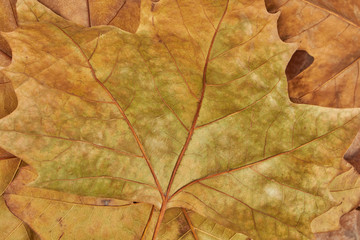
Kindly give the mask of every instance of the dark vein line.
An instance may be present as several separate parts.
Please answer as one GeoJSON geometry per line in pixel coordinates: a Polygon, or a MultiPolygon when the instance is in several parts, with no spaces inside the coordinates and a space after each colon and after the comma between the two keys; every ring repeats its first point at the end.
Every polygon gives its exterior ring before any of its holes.
{"type": "Polygon", "coordinates": [[[162,40],[161,41],[162,43],[165,47],[172,59],[176,67],[178,72],[182,78],[187,87],[189,92],[195,99],[199,100],[199,99],[196,95],[192,90],[190,87],[190,86],[187,80],[180,69],[177,62],[175,58],[168,47],[166,43],[162,40]]]}
{"type": "Polygon", "coordinates": [[[225,54],[230,51],[232,51],[232,50],[242,46],[247,43],[249,42],[259,35],[269,23],[271,21],[267,22],[266,22],[262,28],[255,34],[245,41],[241,43],[238,44],[240,45],[237,45],[219,54],[215,56],[209,60],[210,62],[219,57],[225,54]]]}
{"type": "Polygon", "coordinates": [[[356,190],[360,188],[360,186],[358,187],[343,189],[338,189],[330,190],[330,192],[340,192],[347,191],[356,190]]]}
{"type": "Polygon", "coordinates": [[[111,70],[111,71],[107,77],[103,82],[104,85],[108,80],[109,80],[113,73],[118,63],[118,61],[119,53],[117,53],[116,59],[114,64],[111,70]]]}
{"type": "Polygon", "coordinates": [[[91,22],[91,18],[90,7],[89,0],[86,0],[87,9],[88,11],[87,10],[88,15],[87,13],[88,17],[88,24],[90,28],[92,26],[91,22]]]}
{"type": "Polygon", "coordinates": [[[187,26],[185,23],[184,17],[182,11],[178,0],[175,0],[179,10],[180,15],[182,19],[182,22],[189,36],[192,40],[191,42],[195,45],[195,47],[199,47],[204,59],[205,59],[205,56],[200,46],[196,46],[197,45],[187,26]]]}
{"type": "Polygon", "coordinates": [[[88,57],[89,62],[92,58],[97,49],[99,41],[100,35],[101,35],[99,32],[97,39],[96,44],[93,51],[92,52],[89,58],[88,57]]]}
{"type": "Polygon", "coordinates": [[[269,217],[289,227],[295,228],[296,231],[303,235],[305,235],[297,229],[296,230],[296,226],[294,226],[280,220],[273,216],[269,215],[269,214],[262,211],[256,209],[247,204],[241,200],[231,195],[217,189],[205,184],[201,183],[198,183],[212,190],[229,197],[239,202],[248,208],[252,211],[254,211],[269,217]]]}
{"type": "Polygon", "coordinates": [[[257,103],[268,96],[268,95],[272,93],[272,92],[279,83],[281,80],[280,78],[277,83],[273,86],[271,90],[263,96],[255,101],[249,105],[237,111],[224,116],[220,118],[219,118],[207,123],[196,127],[196,129],[204,127],[212,124],[221,120],[237,114],[243,111],[244,111],[257,103]]]}
{"type": "Polygon", "coordinates": [[[38,22],[39,22],[39,18],[38,17],[34,12],[32,8],[32,7],[29,6],[27,2],[24,1],[24,3],[35,17],[37,21],[38,22]]]}
{"type": "Polygon", "coordinates": [[[108,176],[102,175],[104,176],[92,176],[82,177],[70,179],[57,179],[40,182],[39,183],[39,184],[46,183],[44,184],[59,181],[75,181],[82,180],[93,179],[97,180],[101,178],[106,179],[119,180],[123,181],[130,182],[142,185],[145,185],[152,188],[157,189],[157,188],[153,186],[146,183],[143,183],[138,181],[132,180],[126,178],[118,177],[108,176]]]}
{"type": "Polygon", "coordinates": [[[124,0],[123,4],[120,6],[116,13],[110,20],[106,25],[112,24],[111,23],[117,16],[120,12],[121,10],[125,5],[127,1],[125,0],[124,0]]]}
{"type": "Polygon", "coordinates": [[[158,94],[162,101],[166,106],[173,114],[185,129],[188,133],[189,130],[180,118],[173,109],[165,100],[162,96],[157,86],[156,85],[155,81],[154,79],[154,83],[157,94],[158,94]]]}
{"type": "Polygon", "coordinates": [[[291,1],[289,0],[287,0],[287,1],[279,6],[278,9],[286,5],[291,1]]]}
{"type": "Polygon", "coordinates": [[[303,190],[295,187],[284,184],[263,174],[251,167],[249,169],[251,170],[257,174],[265,178],[266,179],[271,182],[274,182],[282,186],[293,189],[297,191],[303,192],[303,193],[314,196],[315,197],[322,197],[322,196],[309,192],[303,190]]]}
{"type": "Polygon", "coordinates": [[[200,112],[205,93],[206,85],[206,74],[208,66],[210,56],[213,45],[221,24],[223,20],[224,19],[228,8],[229,2],[229,0],[228,0],[223,14],[219,22],[216,30],[212,39],[207,56],[203,72],[203,84],[202,91],[199,103],[198,104],[197,110],[194,116],[194,119],[189,133],[183,148],[179,156],[174,168],[171,176],[166,194],[168,196],[169,193],[176,173],[182,160],[184,155],[191,140],[193,134],[195,130],[196,125],[200,112]]]}
{"type": "Polygon", "coordinates": [[[145,59],[141,53],[140,51],[139,54],[141,57],[146,66],[148,71],[152,77],[153,82],[154,86],[155,89],[158,95],[161,99],[164,104],[172,113],[177,119],[180,123],[186,130],[188,132],[189,130],[177,114],[173,109],[165,100],[162,96],[161,93],[158,88],[156,82],[155,78],[149,66],[147,61],[145,59]]]}
{"type": "Polygon", "coordinates": [[[0,85],[3,85],[11,83],[12,82],[0,82],[0,85]]]}
{"type": "Polygon", "coordinates": [[[9,233],[9,236],[8,234],[4,240],[8,239],[23,223],[23,221],[19,220],[20,221],[18,225],[9,233]]]}
{"type": "Polygon", "coordinates": [[[93,103],[110,104],[114,104],[113,102],[103,101],[91,99],[87,98],[84,96],[77,95],[73,93],[69,92],[64,89],[57,88],[53,86],[47,85],[46,83],[40,82],[42,81],[34,77],[29,76],[29,78],[33,79],[39,84],[44,87],[58,90],[72,96],[80,99],[87,102],[93,103]]]}
{"type": "Polygon", "coordinates": [[[330,14],[335,16],[340,19],[358,28],[360,28],[360,26],[348,19],[328,9],[317,5],[310,2],[306,0],[300,0],[303,1],[305,3],[306,3],[314,7],[322,10],[330,14]]]}
{"type": "Polygon", "coordinates": [[[270,129],[277,119],[278,119],[279,115],[278,113],[272,122],[271,122],[266,131],[265,136],[263,151],[263,157],[265,157],[266,153],[266,149],[267,143],[268,133],[270,129]]]}
{"type": "Polygon", "coordinates": [[[203,5],[202,5],[200,1],[196,1],[201,7],[205,16],[206,17],[208,21],[216,32],[216,29],[214,25],[207,14],[206,15],[206,10],[205,10],[203,5]]]}
{"type": "Polygon", "coordinates": [[[195,115],[194,116],[192,124],[187,138],[179,155],[175,165],[173,169],[167,189],[165,195],[166,197],[163,202],[161,207],[160,212],[155,228],[153,236],[153,240],[155,240],[157,236],[162,221],[167,207],[167,204],[170,199],[170,193],[173,182],[178,169],[187,149],[193,135],[200,112],[203,100],[205,95],[206,83],[206,75],[210,56],[215,39],[220,28],[221,24],[224,19],[228,9],[229,1],[228,0],[225,7],[223,14],[219,21],[217,28],[212,38],[208,51],[207,56],[204,67],[203,72],[202,90],[200,98],[195,115]]]}
{"type": "MultiPolygon", "coordinates": [[[[97,100],[86,98],[85,96],[77,95],[73,93],[69,92],[64,89],[58,88],[54,86],[51,86],[46,83],[43,82],[34,76],[31,76],[25,73],[15,72],[7,70],[4,71],[11,73],[20,74],[25,76],[36,81],[38,84],[46,88],[54,89],[65,93],[72,96],[76,97],[84,101],[88,102],[97,103],[110,104],[114,104],[114,102],[104,101],[97,100]]],[[[46,70],[48,68],[45,68],[36,74],[38,75],[42,72],[46,70]]],[[[22,84],[26,82],[25,80],[22,84]]],[[[82,67],[85,67],[83,66],[79,65],[82,67]]],[[[19,86],[18,87],[19,89],[19,86]]]]}
{"type": "Polygon", "coordinates": [[[335,128],[324,134],[313,139],[312,140],[302,144],[297,147],[290,150],[279,153],[272,156],[267,157],[251,163],[232,169],[226,171],[213,174],[194,180],[178,189],[175,193],[170,196],[169,200],[181,192],[186,188],[196,183],[200,183],[200,181],[201,181],[215,177],[237,171],[257,165],[263,162],[274,158],[277,157],[291,153],[299,149],[303,148],[303,147],[329,135],[348,124],[355,119],[355,118],[360,116],[360,114],[357,114],[352,118],[341,126],[335,128]]]}
{"type": "Polygon", "coordinates": [[[288,50],[277,53],[269,58],[259,65],[250,71],[239,77],[228,81],[223,83],[217,84],[207,84],[207,86],[211,86],[213,87],[218,86],[222,86],[227,85],[245,77],[248,76],[266,64],[270,62],[270,60],[286,52],[288,50]]]}
{"type": "Polygon", "coordinates": [[[125,113],[129,107],[130,107],[132,103],[135,98],[135,94],[134,94],[128,104],[125,106],[124,111],[125,113]]]}
{"type": "Polygon", "coordinates": [[[154,210],[154,206],[152,206],[152,208],[148,218],[148,220],[144,229],[140,240],[144,240],[144,239],[146,235],[146,233],[149,227],[150,223],[151,222],[154,210]]]}
{"type": "Polygon", "coordinates": [[[171,219],[166,222],[162,222],[166,225],[174,221],[179,218],[182,214],[182,212],[179,212],[178,215],[177,215],[171,219]]]}
{"type": "Polygon", "coordinates": [[[86,55],[78,43],[77,43],[72,39],[70,35],[69,35],[59,27],[54,24],[53,25],[61,31],[64,35],[68,37],[79,50],[85,59],[91,71],[93,77],[96,82],[100,85],[113,101],[116,106],[121,114],[122,114],[124,119],[131,131],[136,141],[151,172],[158,189],[162,199],[164,199],[164,195],[161,186],[149,159],[145,152],[145,150],[142,144],[131,123],[124,112],[114,96],[112,94],[97,77],[94,69],[90,63],[86,55]]]}
{"type": "Polygon", "coordinates": [[[35,217],[36,216],[32,216],[35,218],[32,218],[32,222],[34,222],[38,219],[45,214],[45,213],[49,208],[49,206],[50,208],[52,204],[51,202],[44,208],[42,208],[42,211],[35,217]]]}
{"type": "Polygon", "coordinates": [[[59,236],[58,240],[59,240],[64,236],[65,232],[61,232],[63,233],[59,236]]]}
{"type": "Polygon", "coordinates": [[[341,32],[336,35],[336,38],[338,38],[352,25],[348,24],[347,25],[341,32]]]}
{"type": "Polygon", "coordinates": [[[14,172],[14,173],[9,182],[3,191],[1,192],[0,196],[2,196],[6,191],[15,178],[18,172],[19,172],[20,166],[22,162],[22,160],[19,160],[19,162],[17,166],[15,171],[14,172]]]}
{"type": "MultiPolygon", "coordinates": [[[[306,32],[315,27],[319,25],[327,19],[329,18],[330,14],[328,15],[322,19],[318,22],[305,29],[304,29],[295,35],[300,35],[305,32],[306,32]]],[[[289,39],[291,37],[283,39],[285,40],[285,41],[289,39]]]]}
{"type": "Polygon", "coordinates": [[[193,235],[195,239],[195,240],[199,240],[199,239],[197,235],[194,227],[189,216],[188,215],[185,209],[183,208],[182,207],[182,211],[190,228],[193,235]]]}
{"type": "MultiPolygon", "coordinates": [[[[184,191],[183,193],[190,195],[197,200],[206,207],[210,209],[216,213],[217,215],[222,216],[222,214],[212,207],[208,205],[202,200],[197,196],[191,192],[184,191]]],[[[184,201],[179,201],[182,202],[189,204],[193,209],[197,209],[195,207],[194,208],[192,204],[191,206],[191,204],[184,201]]]]}
{"type": "Polygon", "coordinates": [[[91,145],[97,148],[101,148],[113,151],[122,155],[124,155],[139,158],[144,158],[143,156],[139,155],[138,155],[124,151],[101,145],[98,145],[94,143],[82,140],[79,140],[67,138],[56,136],[46,135],[42,134],[30,133],[13,130],[5,130],[1,129],[0,131],[9,132],[16,132],[22,134],[31,136],[44,137],[53,138],[67,141],[83,143],[91,145]]]}
{"type": "Polygon", "coordinates": [[[9,156],[7,157],[0,157],[0,161],[5,160],[17,159],[17,157],[15,156],[9,156]]]}
{"type": "Polygon", "coordinates": [[[327,80],[324,82],[320,84],[314,89],[310,91],[305,93],[298,97],[298,99],[302,98],[307,95],[318,91],[322,88],[320,87],[322,87],[327,84],[333,79],[337,77],[341,74],[343,73],[355,63],[360,60],[360,57],[359,57],[353,61],[347,65],[347,66],[337,73],[332,76],[327,80]]]}
{"type": "Polygon", "coordinates": [[[14,19],[15,24],[17,25],[15,26],[19,26],[16,18],[16,9],[14,9],[12,2],[9,0],[8,1],[10,5],[10,9],[11,8],[13,14],[12,15],[14,19]]]}
{"type": "Polygon", "coordinates": [[[359,62],[357,62],[357,74],[355,84],[353,98],[353,107],[357,106],[356,105],[356,95],[358,84],[359,77],[360,73],[360,69],[359,62]]]}
{"type": "Polygon", "coordinates": [[[252,219],[254,226],[255,231],[257,235],[258,236],[259,236],[259,232],[257,226],[255,218],[254,211],[255,210],[251,209],[251,213],[252,219]]]}
{"type": "MultiPolygon", "coordinates": [[[[223,216],[223,214],[222,214],[209,205],[208,205],[198,197],[192,193],[190,192],[184,191],[181,193],[187,194],[199,201],[202,204],[207,208],[211,209],[211,210],[219,216],[223,216]]],[[[182,205],[186,204],[189,205],[191,209],[196,209],[191,203],[181,200],[174,200],[173,203],[179,202],[181,206],[182,205]]],[[[207,220],[205,218],[204,222],[201,223],[197,229],[200,231],[202,230],[198,228],[207,220]]],[[[247,234],[244,232],[237,232],[245,235],[247,234]]]]}
{"type": "MultiPolygon", "coordinates": [[[[91,204],[80,202],[72,202],[55,199],[48,198],[44,197],[34,196],[17,194],[16,192],[14,193],[8,193],[4,194],[5,196],[9,195],[21,196],[27,198],[34,199],[38,199],[55,202],[72,205],[81,205],[93,207],[101,207],[112,208],[127,207],[139,204],[148,204],[146,203],[139,203],[141,202],[135,203],[131,202],[131,203],[120,205],[109,205],[107,206],[95,204],[91,204]]],[[[108,199],[110,198],[102,197],[94,197],[97,199],[108,199]]],[[[34,200],[30,200],[31,203],[34,200]]],[[[29,207],[25,207],[25,209],[27,208],[29,207]]],[[[125,199],[124,201],[126,201],[125,199]]]]}

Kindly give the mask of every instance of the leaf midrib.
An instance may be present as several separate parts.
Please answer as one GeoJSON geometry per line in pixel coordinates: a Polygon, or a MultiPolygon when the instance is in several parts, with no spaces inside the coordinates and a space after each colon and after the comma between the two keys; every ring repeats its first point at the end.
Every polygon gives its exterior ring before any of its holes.
{"type": "Polygon", "coordinates": [[[229,0],[227,0],[224,11],[220,19],[217,27],[212,38],[208,51],[203,71],[202,87],[202,91],[200,97],[196,112],[195,113],[191,127],[184,145],[180,153],[176,163],[173,169],[171,177],[165,194],[165,198],[162,203],[159,216],[154,230],[153,239],[154,240],[157,238],[157,234],[159,231],[165,212],[167,208],[167,204],[171,197],[170,195],[171,188],[178,169],[188,147],[192,137],[196,128],[197,121],[199,116],[205,94],[206,84],[206,74],[210,58],[211,51],[221,24],[224,19],[227,12],[228,7],[229,3],[229,0]]]}

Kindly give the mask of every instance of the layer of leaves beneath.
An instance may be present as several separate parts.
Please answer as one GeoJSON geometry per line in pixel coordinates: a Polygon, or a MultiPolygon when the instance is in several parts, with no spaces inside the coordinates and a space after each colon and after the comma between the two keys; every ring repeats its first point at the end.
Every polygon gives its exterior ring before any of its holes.
{"type": "Polygon", "coordinates": [[[165,0],[155,3],[144,1],[141,7],[141,23],[135,35],[110,26],[87,28],[62,19],[34,0],[22,0],[17,5],[19,29],[4,35],[13,50],[12,65],[0,71],[14,86],[18,102],[17,110],[0,121],[0,146],[22,159],[32,167],[23,168],[5,195],[7,204],[13,213],[28,224],[44,239],[87,239],[91,236],[108,239],[121,237],[127,239],[244,239],[248,236],[254,239],[311,239],[311,221],[316,229],[331,229],[336,224],[317,219],[327,219],[325,213],[331,212],[335,220],[359,203],[353,199],[358,188],[358,174],[341,160],[360,125],[359,109],[333,109],[294,104],[288,99],[285,67],[296,47],[279,40],[276,26],[277,16],[267,14],[263,0],[183,1],[165,0]]]}
{"type": "Polygon", "coordinates": [[[360,92],[359,69],[359,61],[360,51],[358,47],[360,24],[358,10],[360,6],[359,2],[355,0],[340,1],[334,0],[266,0],[269,11],[274,12],[281,10],[281,15],[278,24],[280,37],[287,42],[299,42],[301,49],[306,51],[315,58],[314,63],[307,69],[295,77],[289,78],[289,93],[292,100],[301,103],[315,104],[323,106],[336,107],[359,107],[360,103],[359,96],[360,92]]]}
{"type": "MultiPolygon", "coordinates": [[[[140,0],[109,0],[105,1],[83,0],[39,0],[39,2],[43,4],[59,15],[78,24],[85,26],[108,25],[112,25],[129,32],[136,32],[139,25],[140,15],[140,0]]],[[[18,26],[17,22],[18,22],[16,10],[16,0],[0,0],[0,31],[8,32],[13,30],[18,26]]],[[[0,35],[0,66],[6,66],[10,64],[12,53],[8,43],[0,35]]]]}
{"type": "Polygon", "coordinates": [[[14,178],[16,173],[20,166],[21,161],[12,155],[0,149],[0,238],[3,239],[19,240],[36,239],[33,232],[20,220],[13,215],[5,204],[5,200],[3,197],[4,192],[8,187],[10,183],[14,178]]]}

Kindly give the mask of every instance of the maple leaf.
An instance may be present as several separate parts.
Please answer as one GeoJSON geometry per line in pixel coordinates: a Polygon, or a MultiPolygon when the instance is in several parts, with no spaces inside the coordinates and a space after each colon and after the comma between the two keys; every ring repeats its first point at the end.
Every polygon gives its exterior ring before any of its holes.
{"type": "MultiPolygon", "coordinates": [[[[345,181],[347,187],[357,187],[358,174],[341,160],[360,125],[359,109],[333,109],[292,103],[288,98],[284,68],[296,48],[279,40],[276,28],[277,16],[268,14],[262,0],[251,1],[225,0],[215,2],[211,0],[189,1],[164,0],[156,3],[147,1],[142,2],[141,24],[135,35],[110,26],[87,28],[62,19],[34,0],[23,0],[18,3],[19,28],[14,32],[4,34],[14,53],[12,65],[0,71],[12,81],[18,100],[18,107],[12,114],[0,120],[0,146],[28,163],[36,172],[36,180],[30,169],[22,169],[5,195],[7,204],[13,213],[28,224],[43,238],[89,239],[84,230],[99,238],[116,239],[120,236],[125,239],[175,239],[184,236],[197,239],[215,234],[200,224],[200,220],[221,225],[221,230],[230,235],[219,235],[219,239],[246,238],[242,233],[254,239],[309,239],[311,235],[310,222],[335,208],[335,218],[339,218],[343,213],[336,212],[338,200],[329,192],[345,181]],[[346,175],[351,173],[355,180],[346,183],[346,175]],[[172,224],[165,219],[175,219],[172,224]]],[[[352,190],[341,192],[342,197],[349,198],[352,190]]]]}
{"type": "Polygon", "coordinates": [[[360,93],[359,80],[359,62],[360,52],[358,47],[358,43],[360,23],[357,12],[360,6],[358,1],[352,0],[346,2],[331,0],[292,0],[288,1],[282,0],[266,0],[268,8],[272,13],[281,9],[281,14],[278,25],[281,38],[287,42],[298,42],[300,50],[306,50],[310,55],[314,57],[314,61],[312,65],[298,75],[289,79],[289,94],[291,99],[296,102],[303,103],[314,104],[331,107],[360,107],[359,97],[360,93]]]}

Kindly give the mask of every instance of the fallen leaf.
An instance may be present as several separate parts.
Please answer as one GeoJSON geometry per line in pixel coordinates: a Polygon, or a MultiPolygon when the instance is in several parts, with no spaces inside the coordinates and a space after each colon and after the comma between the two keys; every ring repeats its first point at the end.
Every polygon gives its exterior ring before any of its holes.
{"type": "Polygon", "coordinates": [[[20,160],[8,153],[1,149],[0,150],[0,239],[28,240],[29,236],[25,226],[21,220],[17,218],[11,213],[7,207],[3,198],[3,194],[5,190],[14,177],[20,164],[20,160]]]}
{"type": "Polygon", "coordinates": [[[318,233],[316,235],[316,239],[319,240],[327,240],[331,239],[342,240],[351,240],[358,239],[360,234],[359,228],[360,224],[360,213],[358,210],[354,210],[344,215],[341,219],[341,224],[342,228],[337,231],[332,232],[318,233]]]}
{"type": "MultiPolygon", "coordinates": [[[[353,169],[342,162],[343,156],[360,126],[360,109],[336,109],[294,104],[288,98],[285,67],[296,47],[282,42],[279,38],[276,27],[277,16],[268,14],[262,0],[185,1],[165,0],[158,2],[142,1],[141,25],[134,35],[110,26],[87,28],[62,19],[34,0],[23,0],[18,3],[18,16],[20,27],[14,32],[4,34],[14,53],[12,65],[0,71],[12,81],[19,102],[16,110],[10,115],[0,120],[0,146],[22,159],[37,171],[37,179],[30,184],[31,188],[53,190],[80,196],[115,199],[135,203],[123,208],[98,207],[60,202],[53,199],[32,198],[35,190],[23,194],[7,192],[6,201],[11,210],[46,239],[53,233],[47,226],[53,224],[55,236],[60,237],[66,234],[53,216],[65,218],[68,239],[89,239],[83,231],[93,232],[93,227],[105,229],[96,233],[99,238],[121,234],[126,238],[161,239],[160,233],[170,212],[179,210],[201,215],[204,219],[255,239],[308,239],[312,236],[310,225],[312,220],[339,206],[340,202],[331,192],[331,183],[353,169]],[[85,225],[81,222],[90,218],[94,210],[97,218],[85,225]],[[101,221],[110,214],[109,223],[101,221]],[[117,229],[108,227],[116,223],[117,229]]],[[[345,191],[341,196],[347,199],[347,207],[352,205],[351,192],[345,191]]],[[[188,227],[168,233],[173,237],[180,237],[188,227]]],[[[339,219],[344,212],[334,211],[333,219],[339,219]]],[[[200,238],[195,229],[188,238],[200,238]]]]}
{"type": "MultiPolygon", "coordinates": [[[[10,0],[0,0],[0,31],[4,32],[11,31],[15,29],[17,25],[15,15],[15,2],[14,0],[8,1],[10,0]]],[[[10,64],[11,60],[11,50],[8,44],[4,38],[0,36],[0,66],[6,66],[10,64]]]]}
{"type": "MultiPolygon", "coordinates": [[[[59,15],[76,23],[85,26],[108,25],[116,26],[126,31],[135,33],[140,23],[140,0],[109,0],[105,1],[85,0],[80,1],[76,0],[38,0],[59,15]]],[[[0,0],[0,31],[5,32],[12,31],[17,27],[16,0],[0,0]]],[[[11,50],[7,42],[0,36],[0,66],[7,66],[10,64],[12,55],[11,50]]]]}
{"type": "Polygon", "coordinates": [[[281,38],[287,42],[297,42],[300,44],[299,49],[307,51],[315,60],[311,66],[296,76],[289,79],[289,93],[290,97],[294,102],[312,104],[330,107],[360,107],[360,97],[359,65],[360,49],[358,45],[360,37],[359,29],[360,25],[359,11],[360,7],[359,1],[353,0],[342,1],[330,0],[265,0],[269,11],[274,12],[281,10],[281,15],[278,22],[278,27],[281,38]]]}

